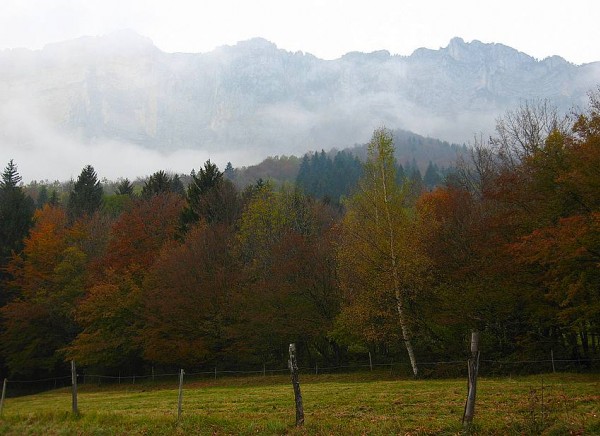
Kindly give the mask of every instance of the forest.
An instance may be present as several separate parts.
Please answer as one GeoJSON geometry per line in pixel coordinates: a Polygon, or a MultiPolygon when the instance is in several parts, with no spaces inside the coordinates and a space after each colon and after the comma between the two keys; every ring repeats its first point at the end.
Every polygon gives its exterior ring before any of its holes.
{"type": "Polygon", "coordinates": [[[579,359],[589,366],[600,357],[600,89],[590,93],[588,106],[563,117],[546,102],[528,102],[499,118],[494,136],[479,140],[444,174],[432,164],[426,184],[418,173],[395,162],[393,132],[382,127],[374,131],[364,161],[349,153],[307,155],[300,163],[296,183],[275,184],[261,178],[243,188],[233,183],[230,165],[222,171],[209,160],[185,178],[159,170],[138,187],[124,178],[109,195],[92,166],[86,166],[65,196],[46,186],[36,186],[35,202],[21,179],[16,162],[8,161],[0,180],[0,366],[5,376],[29,378],[64,375],[71,359],[99,373],[143,374],[151,368],[239,368],[286,364],[288,343],[296,342],[301,363],[335,366],[364,358],[366,354],[409,364],[414,377],[423,374],[421,362],[462,358],[468,350],[467,339],[473,329],[481,332],[481,348],[489,358],[518,361],[547,358],[551,350],[557,358],[579,359]]]}

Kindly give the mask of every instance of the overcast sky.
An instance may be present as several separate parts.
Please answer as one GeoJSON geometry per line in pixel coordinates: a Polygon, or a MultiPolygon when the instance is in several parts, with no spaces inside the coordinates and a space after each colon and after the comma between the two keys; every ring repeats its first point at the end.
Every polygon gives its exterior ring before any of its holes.
{"type": "Polygon", "coordinates": [[[446,46],[452,37],[459,36],[468,41],[501,42],[540,59],[556,54],[576,64],[600,60],[600,0],[543,1],[539,0],[509,0],[497,1],[473,0],[380,0],[358,1],[336,0],[104,0],[0,0],[0,49],[20,47],[39,49],[46,44],[86,35],[96,36],[127,28],[149,37],[164,51],[206,52],[216,47],[259,36],[268,39],[286,50],[308,52],[325,59],[336,58],[349,51],[370,51],[386,49],[395,54],[408,55],[418,47],[438,48],[446,46]]]}

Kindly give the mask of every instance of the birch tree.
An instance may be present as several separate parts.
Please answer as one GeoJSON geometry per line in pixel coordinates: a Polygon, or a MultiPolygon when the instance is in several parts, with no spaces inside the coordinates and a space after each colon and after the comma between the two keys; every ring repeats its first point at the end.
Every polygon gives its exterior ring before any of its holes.
{"type": "Polygon", "coordinates": [[[362,319],[364,328],[371,331],[370,335],[377,338],[377,318],[382,319],[394,309],[401,332],[400,339],[404,344],[410,360],[414,376],[418,376],[418,368],[414,350],[409,312],[409,304],[416,291],[415,286],[420,281],[426,262],[418,246],[417,220],[413,210],[408,207],[410,190],[407,184],[399,185],[396,181],[393,141],[391,133],[383,127],[375,131],[368,147],[368,158],[357,193],[349,199],[347,213],[342,225],[342,236],[338,253],[341,285],[346,297],[346,310],[355,320],[362,319]],[[372,323],[363,323],[370,319],[372,323]]]}

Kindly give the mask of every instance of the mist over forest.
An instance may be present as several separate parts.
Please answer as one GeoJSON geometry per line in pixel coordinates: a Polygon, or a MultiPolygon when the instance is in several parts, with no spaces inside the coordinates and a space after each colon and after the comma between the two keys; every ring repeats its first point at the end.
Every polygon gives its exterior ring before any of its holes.
{"type": "Polygon", "coordinates": [[[526,100],[547,99],[563,113],[586,103],[586,93],[594,87],[600,74],[600,63],[574,65],[557,56],[540,60],[501,44],[467,43],[457,37],[441,50],[418,49],[411,56],[392,56],[387,52],[349,53],[333,61],[321,60],[308,53],[283,51],[264,39],[257,38],[204,53],[165,53],[156,48],[150,40],[128,30],[101,37],[87,37],[49,45],[41,50],[14,49],[0,51],[0,139],[3,161],[13,158],[20,163],[24,180],[65,180],[76,177],[80,169],[90,162],[106,179],[145,177],[160,169],[186,174],[209,158],[223,167],[230,160],[236,167],[254,165],[271,156],[301,156],[308,151],[342,149],[366,143],[374,129],[383,126],[462,145],[493,133],[496,118],[526,100]]]}

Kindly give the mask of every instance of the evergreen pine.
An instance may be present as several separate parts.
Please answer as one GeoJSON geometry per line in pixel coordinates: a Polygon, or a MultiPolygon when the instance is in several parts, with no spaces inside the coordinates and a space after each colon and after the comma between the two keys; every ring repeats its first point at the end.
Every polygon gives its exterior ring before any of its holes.
{"type": "Polygon", "coordinates": [[[41,209],[46,204],[47,204],[49,199],[48,194],[48,190],[46,185],[42,185],[39,190],[36,204],[37,208],[41,209]]]}
{"type": "Polygon", "coordinates": [[[438,167],[430,160],[424,176],[423,181],[424,185],[429,189],[431,189],[438,185],[442,182],[441,176],[440,176],[438,167]]]}
{"type": "Polygon", "coordinates": [[[165,171],[161,170],[151,175],[145,183],[142,189],[142,197],[147,199],[155,195],[170,192],[183,191],[183,186],[177,176],[180,186],[175,182],[173,180],[165,171]]]}
{"type": "Polygon", "coordinates": [[[233,167],[231,162],[227,162],[226,166],[223,173],[225,178],[233,181],[235,178],[235,170],[233,167]]]}
{"type": "Polygon", "coordinates": [[[103,199],[103,189],[99,181],[96,173],[94,169],[91,165],[87,165],[82,171],[74,185],[73,189],[70,193],[67,208],[70,219],[75,219],[86,215],[91,216],[102,207],[103,199]]]}
{"type": "Polygon", "coordinates": [[[204,163],[204,167],[197,172],[192,171],[191,176],[191,181],[187,190],[187,204],[182,213],[180,220],[181,221],[180,232],[184,233],[188,230],[189,226],[197,222],[202,218],[206,219],[208,222],[227,221],[231,211],[230,209],[235,207],[238,201],[236,192],[230,180],[224,178],[224,173],[220,171],[217,165],[208,160],[204,163]]]}
{"type": "Polygon", "coordinates": [[[6,277],[4,269],[13,252],[19,252],[23,247],[23,241],[27,235],[32,223],[32,219],[35,208],[34,201],[24,193],[23,189],[19,185],[22,180],[12,159],[10,161],[1,176],[0,185],[0,306],[6,302],[7,294],[3,288],[4,281],[6,277]]]}
{"type": "Polygon", "coordinates": [[[133,196],[134,194],[133,186],[131,182],[130,182],[128,178],[125,178],[125,179],[119,182],[116,188],[116,193],[119,195],[133,196]]]}

